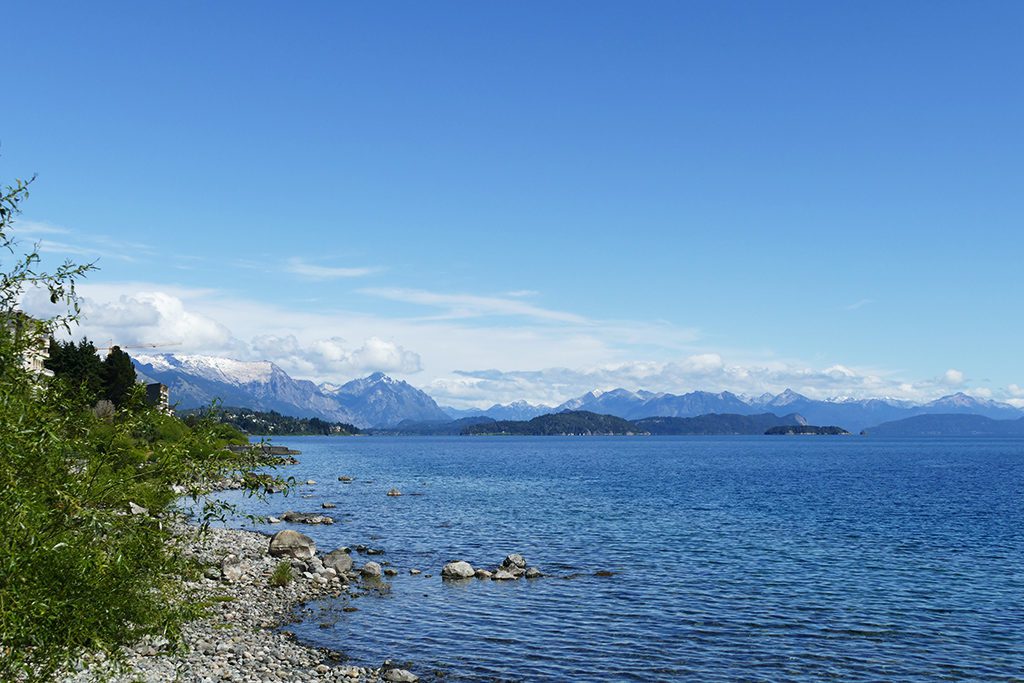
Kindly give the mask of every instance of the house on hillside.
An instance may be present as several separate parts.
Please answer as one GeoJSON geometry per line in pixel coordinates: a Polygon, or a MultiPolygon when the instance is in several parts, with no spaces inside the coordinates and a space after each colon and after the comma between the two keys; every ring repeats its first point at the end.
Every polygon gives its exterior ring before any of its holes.
{"type": "Polygon", "coordinates": [[[49,356],[49,335],[45,333],[38,321],[19,310],[4,316],[3,324],[12,335],[16,344],[24,348],[21,358],[22,367],[27,371],[38,377],[42,376],[53,377],[53,372],[44,366],[49,356]]]}
{"type": "Polygon", "coordinates": [[[149,405],[154,406],[165,412],[170,412],[169,401],[169,388],[164,384],[158,382],[146,384],[146,400],[149,405]]]}

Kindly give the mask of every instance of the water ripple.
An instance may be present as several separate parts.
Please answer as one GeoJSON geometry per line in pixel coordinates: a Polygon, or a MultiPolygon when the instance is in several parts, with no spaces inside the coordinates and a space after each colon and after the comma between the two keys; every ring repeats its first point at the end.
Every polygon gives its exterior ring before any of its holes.
{"type": "Polygon", "coordinates": [[[387,550],[382,559],[401,571],[387,596],[360,598],[358,612],[344,613],[333,603],[319,605],[334,623],[324,630],[315,616],[294,628],[302,640],[344,652],[356,662],[375,665],[385,658],[411,660],[421,675],[443,670],[450,681],[818,681],[1024,680],[1024,635],[1024,441],[721,438],[577,439],[355,439],[305,438],[280,440],[303,451],[302,462],[288,474],[321,482],[303,490],[312,498],[273,498],[265,505],[243,500],[247,509],[274,514],[335,502],[338,525],[304,529],[324,548],[364,543],[387,550]],[[476,566],[494,565],[510,551],[519,551],[550,576],[536,581],[442,583],[438,569],[447,559],[467,559],[476,566]],[[386,498],[391,487],[424,495],[386,498]],[[357,477],[353,485],[336,482],[340,474],[357,477]],[[407,575],[414,566],[434,577],[407,575]],[[594,576],[597,570],[614,570],[614,577],[594,576]]]}

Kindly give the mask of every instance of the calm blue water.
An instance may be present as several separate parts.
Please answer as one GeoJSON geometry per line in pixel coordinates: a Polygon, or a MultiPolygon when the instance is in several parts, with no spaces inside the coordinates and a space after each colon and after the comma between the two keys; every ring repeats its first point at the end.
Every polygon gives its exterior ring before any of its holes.
{"type": "Polygon", "coordinates": [[[287,509],[318,512],[322,501],[336,502],[336,526],[297,528],[313,536],[322,550],[363,544],[387,550],[381,559],[400,571],[387,595],[352,600],[360,611],[343,614],[336,604],[313,605],[317,613],[293,630],[306,642],[342,651],[358,664],[377,665],[386,658],[409,660],[422,678],[442,669],[451,681],[533,681],[1024,680],[1024,440],[880,440],[855,437],[589,438],[278,438],[304,453],[287,474],[320,483],[248,508],[277,515],[287,509]],[[516,550],[549,576],[535,581],[443,583],[438,576],[444,562],[458,558],[489,568],[516,550]],[[423,495],[385,496],[390,487],[423,495]],[[611,579],[592,575],[598,569],[616,572],[611,579]],[[351,485],[336,481],[340,474],[357,478],[351,485]],[[409,567],[434,576],[409,576],[409,567]]]}

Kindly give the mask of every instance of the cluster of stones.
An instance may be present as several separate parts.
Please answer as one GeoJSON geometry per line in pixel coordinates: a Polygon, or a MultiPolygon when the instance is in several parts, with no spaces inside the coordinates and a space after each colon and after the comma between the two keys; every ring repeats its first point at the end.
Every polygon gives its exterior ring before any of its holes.
{"type": "MultiPolygon", "coordinates": [[[[334,519],[329,516],[310,513],[303,513],[291,511],[287,511],[282,515],[280,519],[286,522],[307,524],[314,525],[331,525],[335,523],[334,519]]],[[[273,524],[275,518],[269,520],[273,524]]]]}
{"type": "Polygon", "coordinates": [[[528,567],[525,559],[519,553],[514,553],[505,557],[501,564],[493,571],[481,568],[476,569],[469,563],[465,561],[455,561],[447,563],[443,568],[441,574],[443,580],[459,580],[472,578],[498,580],[515,580],[520,578],[533,579],[543,577],[542,572],[535,567],[528,567]]]}
{"type": "Polygon", "coordinates": [[[357,570],[347,549],[339,549],[320,556],[312,539],[294,530],[281,531],[268,542],[265,535],[241,530],[211,529],[201,538],[182,524],[177,532],[181,552],[207,566],[203,576],[184,582],[191,599],[209,604],[207,617],[183,625],[184,650],[173,650],[165,639],[149,638],[124,653],[123,667],[115,670],[108,661],[94,656],[54,679],[71,683],[90,683],[100,679],[121,683],[154,683],[179,680],[200,683],[227,681],[258,683],[310,681],[414,683],[418,678],[404,667],[386,661],[380,668],[338,665],[327,652],[297,644],[287,633],[274,629],[291,619],[295,605],[328,597],[362,592],[354,582],[368,576],[361,586],[375,585],[371,578],[380,576],[381,565],[370,561],[357,570]],[[282,561],[290,562],[294,580],[283,586],[270,586],[269,578],[282,561]]]}

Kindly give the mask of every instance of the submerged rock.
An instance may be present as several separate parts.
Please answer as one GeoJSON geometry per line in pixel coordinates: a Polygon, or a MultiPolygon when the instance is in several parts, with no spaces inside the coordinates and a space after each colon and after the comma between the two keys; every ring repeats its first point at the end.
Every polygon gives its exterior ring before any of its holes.
{"type": "Polygon", "coordinates": [[[308,513],[301,513],[290,511],[281,516],[284,521],[293,523],[333,525],[334,519],[325,515],[320,515],[308,513]]]}
{"type": "Polygon", "coordinates": [[[468,562],[462,561],[455,561],[445,565],[442,570],[442,578],[452,580],[471,578],[475,575],[475,570],[468,562]]]}
{"type": "Polygon", "coordinates": [[[351,570],[353,563],[351,555],[342,549],[336,549],[327,554],[323,558],[323,565],[334,570],[339,574],[344,574],[351,570]]]}

